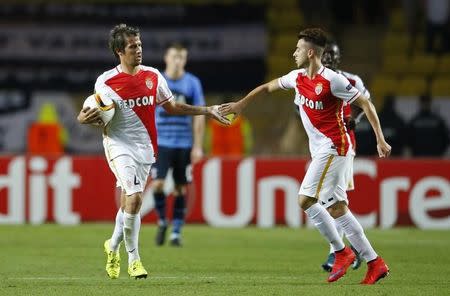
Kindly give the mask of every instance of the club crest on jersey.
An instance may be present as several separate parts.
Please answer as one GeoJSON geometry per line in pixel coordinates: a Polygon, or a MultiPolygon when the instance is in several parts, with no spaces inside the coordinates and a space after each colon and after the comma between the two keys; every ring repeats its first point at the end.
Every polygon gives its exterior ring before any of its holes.
{"type": "Polygon", "coordinates": [[[152,83],[151,79],[146,79],[145,83],[147,87],[151,90],[153,87],[153,81],[152,83]]]}
{"type": "Polygon", "coordinates": [[[318,95],[322,92],[323,88],[323,87],[322,83],[318,83],[315,88],[315,92],[317,96],[318,95]]]}

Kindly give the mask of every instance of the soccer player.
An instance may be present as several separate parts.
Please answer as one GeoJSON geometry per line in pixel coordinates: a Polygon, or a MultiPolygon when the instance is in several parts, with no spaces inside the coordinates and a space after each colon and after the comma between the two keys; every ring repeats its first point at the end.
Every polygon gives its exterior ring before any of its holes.
{"type": "MultiPolygon", "coordinates": [[[[340,62],[340,58],[341,56],[339,47],[335,41],[329,41],[325,47],[322,57],[322,62],[324,66],[346,77],[352,85],[368,98],[370,99],[370,93],[365,87],[363,82],[359,76],[354,74],[343,71],[338,69],[340,62]]],[[[356,125],[364,114],[361,109],[350,104],[344,104],[343,109],[343,117],[346,128],[351,140],[353,150],[356,154],[356,141],[354,129],[356,125]]],[[[335,258],[334,255],[334,250],[330,244],[330,251],[327,260],[321,265],[324,270],[330,272],[334,263],[335,258]]],[[[347,191],[354,190],[353,171],[353,157],[352,159],[352,163],[348,172],[348,184],[347,191]]],[[[357,269],[361,264],[361,258],[354,248],[350,246],[355,253],[356,257],[352,265],[352,269],[357,269]]],[[[336,227],[340,236],[343,237],[343,231],[337,223],[336,227]]]]}
{"type": "MultiPolygon", "coordinates": [[[[162,107],[157,106],[156,111],[156,120],[158,132],[158,159],[151,171],[155,207],[158,217],[158,228],[155,240],[156,245],[160,246],[164,244],[168,223],[166,217],[166,197],[164,191],[164,182],[169,168],[172,168],[172,175],[175,185],[173,194],[174,198],[173,209],[172,232],[170,236],[170,246],[181,246],[181,229],[183,225],[186,208],[186,184],[191,181],[191,161],[192,165],[203,157],[203,152],[202,148],[205,126],[204,116],[172,116],[162,107]]],[[[176,43],[167,48],[164,58],[166,66],[163,75],[167,82],[176,102],[187,103],[192,105],[201,106],[205,105],[202,87],[199,79],[191,73],[185,71],[188,52],[186,48],[176,43]]]]}
{"type": "MultiPolygon", "coordinates": [[[[141,262],[138,250],[138,240],[141,221],[139,213],[142,201],[142,195],[150,170],[151,164],[155,162],[157,155],[157,135],[155,123],[155,105],[161,105],[169,114],[188,115],[208,115],[228,125],[229,120],[219,115],[216,106],[208,107],[193,106],[175,101],[164,78],[157,69],[142,65],[142,46],[139,29],[122,24],[116,26],[111,30],[109,38],[109,47],[115,56],[120,61],[119,65],[99,76],[95,84],[95,92],[101,96],[111,97],[115,104],[115,114],[113,118],[103,129],[103,142],[108,163],[117,180],[117,186],[121,188],[121,208],[117,211],[115,227],[111,238],[105,241],[104,248],[107,258],[106,269],[108,276],[112,279],[118,278],[120,271],[120,261],[119,248],[123,239],[128,255],[128,274],[135,279],[147,277],[147,272],[141,262]]],[[[91,109],[87,107],[81,110],[78,116],[78,122],[85,124],[98,123],[101,119],[97,108],[91,109]]]]}
{"type": "Polygon", "coordinates": [[[379,120],[373,105],[367,97],[350,84],[344,76],[322,65],[321,59],[327,40],[326,33],[320,29],[310,28],[299,32],[296,49],[293,55],[298,68],[283,76],[257,87],[239,101],[222,105],[219,109],[223,115],[232,114],[238,115],[252,101],[264,95],[280,89],[295,89],[295,102],[299,109],[302,121],[308,135],[312,160],[300,187],[299,194],[299,204],[319,231],[333,247],[335,251],[335,261],[331,272],[328,278],[328,282],[333,282],[344,276],[348,268],[355,259],[355,255],[351,249],[346,246],[336,230],[335,222],[342,228],[347,238],[357,251],[368,263],[368,270],[361,284],[373,284],[388,274],[389,270],[383,260],[375,251],[366,237],[363,229],[349,209],[346,191],[347,187],[347,172],[350,168],[353,155],[352,145],[343,120],[342,109],[344,103],[353,103],[361,108],[365,113],[376,134],[377,142],[377,150],[380,157],[388,157],[392,148],[384,139],[379,120]]]}

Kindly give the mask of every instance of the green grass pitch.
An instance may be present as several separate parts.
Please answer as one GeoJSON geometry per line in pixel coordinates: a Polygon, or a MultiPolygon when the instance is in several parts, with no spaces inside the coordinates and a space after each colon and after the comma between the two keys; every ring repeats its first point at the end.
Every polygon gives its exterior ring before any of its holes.
{"type": "Polygon", "coordinates": [[[205,226],[187,225],[184,230],[184,248],[175,248],[168,246],[156,247],[153,242],[156,229],[153,225],[144,225],[141,230],[140,245],[141,260],[151,276],[145,280],[129,280],[126,270],[126,255],[122,246],[122,267],[120,279],[114,280],[108,279],[104,270],[105,258],[103,251],[103,242],[111,233],[113,224],[87,224],[70,228],[56,225],[30,226],[0,226],[0,295],[217,295],[434,295],[450,295],[450,231],[426,231],[414,229],[368,230],[368,235],[376,249],[384,258],[391,268],[391,275],[373,286],[362,286],[358,283],[364,276],[366,269],[365,263],[358,271],[349,270],[346,276],[335,283],[326,283],[327,274],[320,269],[320,265],[326,256],[328,247],[316,230],[281,228],[261,229],[253,227],[238,229],[213,228],[205,226]]]}

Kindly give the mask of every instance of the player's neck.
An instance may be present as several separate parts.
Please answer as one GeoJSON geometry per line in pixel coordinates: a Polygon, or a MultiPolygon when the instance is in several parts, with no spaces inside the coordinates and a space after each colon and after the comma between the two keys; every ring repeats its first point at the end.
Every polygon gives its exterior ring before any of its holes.
{"type": "Polygon", "coordinates": [[[167,69],[166,67],[165,71],[165,75],[169,78],[173,80],[179,79],[180,78],[185,74],[185,70],[183,69],[167,69]]]}
{"type": "Polygon", "coordinates": [[[134,66],[123,63],[122,62],[120,66],[122,71],[123,72],[130,75],[134,75],[138,73],[140,69],[140,65],[134,66]]]}
{"type": "Polygon", "coordinates": [[[314,78],[321,68],[322,66],[321,62],[319,62],[312,60],[306,69],[306,73],[309,78],[312,79],[314,78]]]}

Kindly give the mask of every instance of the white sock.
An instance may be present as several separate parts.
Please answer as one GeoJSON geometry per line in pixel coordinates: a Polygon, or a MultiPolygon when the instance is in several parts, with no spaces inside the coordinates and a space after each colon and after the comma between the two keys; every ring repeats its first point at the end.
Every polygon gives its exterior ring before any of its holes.
{"type": "Polygon", "coordinates": [[[308,208],[305,212],[312,221],[315,226],[319,231],[327,240],[331,244],[335,250],[342,250],[345,246],[343,242],[342,238],[340,238],[335,226],[333,219],[330,214],[326,210],[326,209],[317,203],[308,208]]]}
{"type": "Polygon", "coordinates": [[[140,227],[141,223],[141,219],[140,214],[131,214],[124,212],[123,217],[124,224],[123,228],[125,247],[128,253],[129,264],[135,260],[140,260],[138,249],[138,240],[140,227]]]}
{"type": "Polygon", "coordinates": [[[117,211],[115,222],[115,226],[110,242],[110,248],[115,252],[117,252],[120,244],[123,239],[123,212],[121,208],[119,208],[118,213],[117,211]]]}
{"type": "Polygon", "coordinates": [[[340,225],[344,231],[346,237],[351,244],[356,250],[367,262],[376,259],[378,255],[376,253],[365,235],[363,228],[353,215],[349,209],[346,214],[334,220],[340,225]]]}
{"type": "MultiPolygon", "coordinates": [[[[334,223],[339,236],[339,238],[340,236],[342,240],[344,235],[343,229],[340,226],[340,225],[335,222],[337,221],[333,221],[336,223],[334,223]]],[[[335,251],[332,245],[330,243],[330,248],[329,252],[330,254],[335,252],[335,251]]]]}

